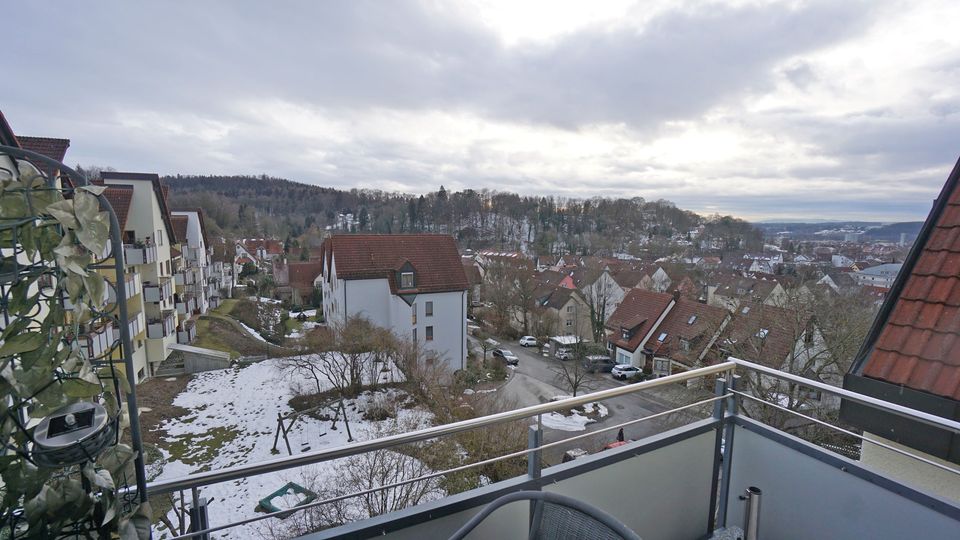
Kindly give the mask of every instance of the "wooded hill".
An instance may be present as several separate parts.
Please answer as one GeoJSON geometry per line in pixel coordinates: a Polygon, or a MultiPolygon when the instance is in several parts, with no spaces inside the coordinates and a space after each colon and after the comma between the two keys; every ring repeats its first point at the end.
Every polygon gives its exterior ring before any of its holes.
{"type": "Polygon", "coordinates": [[[344,190],[315,186],[267,176],[177,176],[164,178],[168,184],[173,207],[201,207],[228,237],[274,236],[314,246],[327,226],[341,231],[387,233],[416,232],[443,232],[455,235],[463,248],[520,249],[538,254],[569,253],[593,254],[622,252],[660,256],[678,251],[701,252],[701,245],[712,247],[708,251],[761,248],[762,234],[748,223],[728,216],[703,217],[664,200],[647,201],[640,197],[615,199],[606,198],[576,199],[550,196],[534,197],[486,190],[450,192],[444,189],[420,196],[371,190],[344,190]],[[702,225],[703,229],[698,240],[696,230],[702,225]]]}

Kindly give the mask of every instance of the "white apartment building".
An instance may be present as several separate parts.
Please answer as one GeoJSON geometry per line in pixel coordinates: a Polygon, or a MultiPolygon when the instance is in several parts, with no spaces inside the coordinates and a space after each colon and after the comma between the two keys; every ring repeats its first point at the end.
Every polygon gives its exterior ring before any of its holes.
{"type": "Polygon", "coordinates": [[[314,283],[323,290],[323,312],[329,324],[342,324],[350,317],[361,316],[382,327],[392,330],[398,337],[413,340],[428,353],[445,362],[453,370],[464,369],[467,350],[466,344],[467,280],[454,239],[449,235],[408,234],[404,235],[334,235],[326,239],[322,247],[323,270],[314,283]]]}
{"type": "Polygon", "coordinates": [[[858,285],[878,287],[889,289],[893,284],[902,267],[902,263],[888,263],[868,268],[858,272],[851,273],[851,275],[858,285]]]}
{"type": "Polygon", "coordinates": [[[157,174],[115,172],[102,172],[103,185],[108,186],[107,195],[123,227],[124,255],[128,280],[132,274],[141,284],[141,288],[128,292],[128,309],[133,347],[132,355],[137,382],[149,378],[170,353],[170,346],[176,343],[178,320],[174,296],[173,265],[173,249],[177,239],[173,229],[164,191],[157,174]],[[139,289],[141,294],[132,294],[139,289]]]}

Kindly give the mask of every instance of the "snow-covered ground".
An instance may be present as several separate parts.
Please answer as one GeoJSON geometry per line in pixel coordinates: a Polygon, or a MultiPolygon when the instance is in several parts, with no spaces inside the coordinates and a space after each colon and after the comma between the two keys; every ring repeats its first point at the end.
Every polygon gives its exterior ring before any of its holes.
{"type": "Polygon", "coordinates": [[[272,304],[280,304],[283,302],[280,300],[264,297],[249,296],[248,300],[256,302],[272,304]]]}
{"type": "MultiPolygon", "coordinates": [[[[582,412],[576,409],[570,409],[570,415],[564,415],[557,412],[546,414],[542,416],[542,422],[544,426],[552,429],[564,431],[585,431],[587,425],[597,421],[593,416],[595,412],[597,417],[602,418],[608,415],[608,409],[602,404],[595,402],[591,402],[584,405],[582,412]]],[[[556,396],[559,398],[569,396],[556,396]]]]}
{"type": "Polygon", "coordinates": [[[268,341],[257,331],[241,322],[238,321],[241,326],[250,334],[255,338],[261,342],[268,343],[268,341]]]}
{"type": "MultiPolygon", "coordinates": [[[[278,444],[279,454],[271,452],[278,415],[294,412],[287,402],[294,396],[293,388],[299,384],[281,371],[282,359],[270,359],[247,366],[197,374],[184,391],[174,399],[173,404],[191,411],[186,416],[166,421],[161,427],[165,444],[171,451],[161,449],[167,461],[157,479],[167,479],[184,476],[194,472],[219,469],[277,458],[287,454],[282,436],[278,444]],[[174,449],[180,459],[170,457],[174,449]]],[[[258,501],[291,481],[303,484],[303,478],[334,479],[337,474],[337,462],[328,462],[201,488],[201,495],[209,500],[209,523],[213,526],[259,515],[255,511],[258,501]]],[[[290,426],[288,435],[293,454],[348,444],[347,433],[342,420],[333,429],[330,422],[303,415],[290,426]]],[[[364,438],[375,432],[376,422],[365,420],[362,413],[373,401],[404,401],[406,394],[393,388],[374,393],[369,392],[345,403],[351,432],[355,440],[364,438]]],[[[428,426],[431,414],[419,408],[398,408],[397,422],[415,428],[428,426]]],[[[252,528],[226,530],[217,538],[239,538],[258,537],[252,528]]],[[[376,374],[380,380],[398,380],[402,377],[395,370],[376,374]]],[[[154,530],[154,538],[168,538],[174,535],[161,526],[154,530]]],[[[169,518],[177,524],[176,515],[171,511],[169,518]]]]}
{"type": "Polygon", "coordinates": [[[308,321],[304,321],[300,330],[292,331],[286,336],[294,339],[298,339],[304,336],[311,330],[324,325],[324,324],[316,322],[308,321]]]}

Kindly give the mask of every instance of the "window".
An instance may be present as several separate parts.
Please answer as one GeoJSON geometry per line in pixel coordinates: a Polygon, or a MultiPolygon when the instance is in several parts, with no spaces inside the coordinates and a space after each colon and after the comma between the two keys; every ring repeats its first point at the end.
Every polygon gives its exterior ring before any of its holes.
{"type": "Polygon", "coordinates": [[[565,326],[568,327],[572,327],[573,325],[573,320],[571,319],[566,319],[565,322],[565,326]]]}
{"type": "Polygon", "coordinates": [[[654,363],[654,370],[659,373],[666,374],[670,373],[670,359],[656,359],[654,363]]]}
{"type": "Polygon", "coordinates": [[[417,324],[417,308],[415,303],[411,305],[411,319],[413,325],[417,324]]]}
{"type": "Polygon", "coordinates": [[[434,336],[433,327],[434,326],[426,326],[425,331],[425,340],[428,341],[433,341],[434,336]]]}
{"type": "Polygon", "coordinates": [[[622,338],[622,339],[626,340],[630,339],[630,333],[628,330],[624,329],[623,329],[621,334],[622,338]]]}
{"type": "Polygon", "coordinates": [[[401,288],[405,289],[414,288],[414,272],[401,272],[401,288]]]}
{"type": "Polygon", "coordinates": [[[667,333],[664,332],[659,335],[657,339],[659,340],[657,341],[663,342],[665,341],[667,337],[667,333]]]}
{"type": "Polygon", "coordinates": [[[697,315],[693,315],[688,319],[687,324],[690,325],[691,325],[695,323],[697,319],[697,315]]]}
{"type": "Polygon", "coordinates": [[[620,351],[618,354],[618,363],[621,364],[629,364],[631,363],[631,359],[630,355],[624,352],[620,351]]]}
{"type": "Polygon", "coordinates": [[[690,343],[688,340],[684,339],[681,338],[680,342],[681,348],[684,351],[690,352],[690,343]]]}
{"type": "Polygon", "coordinates": [[[163,233],[162,229],[158,229],[156,237],[158,246],[162,246],[163,244],[163,233]]]}
{"type": "Polygon", "coordinates": [[[572,313],[574,310],[574,306],[570,305],[569,307],[568,305],[566,309],[567,313],[572,313]]]}
{"type": "Polygon", "coordinates": [[[433,316],[433,302],[431,301],[427,301],[425,305],[425,316],[433,316]]]}
{"type": "Polygon", "coordinates": [[[757,332],[756,337],[763,339],[768,336],[769,330],[765,328],[762,328],[757,332]]]}
{"type": "Polygon", "coordinates": [[[813,344],[814,339],[813,332],[808,330],[804,334],[803,338],[805,345],[809,346],[813,344]]]}
{"type": "Polygon", "coordinates": [[[145,375],[145,370],[146,369],[142,368],[138,371],[137,375],[137,379],[138,381],[142,381],[144,379],[145,375]]]}
{"type": "Polygon", "coordinates": [[[750,307],[748,306],[746,306],[742,308],[741,312],[742,314],[746,314],[749,313],[750,309],[750,307]]]}
{"type": "Polygon", "coordinates": [[[414,328],[412,332],[412,338],[414,343],[418,342],[417,341],[417,328],[414,328]]]}
{"type": "Polygon", "coordinates": [[[815,389],[803,386],[798,386],[798,399],[804,399],[814,401],[820,401],[822,396],[821,392],[815,389]]]}

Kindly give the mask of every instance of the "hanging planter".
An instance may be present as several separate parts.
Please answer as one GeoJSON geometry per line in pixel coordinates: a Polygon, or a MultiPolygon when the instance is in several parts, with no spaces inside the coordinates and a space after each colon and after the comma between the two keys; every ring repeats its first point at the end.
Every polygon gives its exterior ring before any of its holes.
{"type": "Polygon", "coordinates": [[[34,431],[34,442],[32,457],[38,465],[49,467],[64,467],[94,460],[106,448],[114,443],[116,437],[115,422],[109,419],[106,409],[98,403],[78,402],[66,406],[43,418],[34,431]]]}

